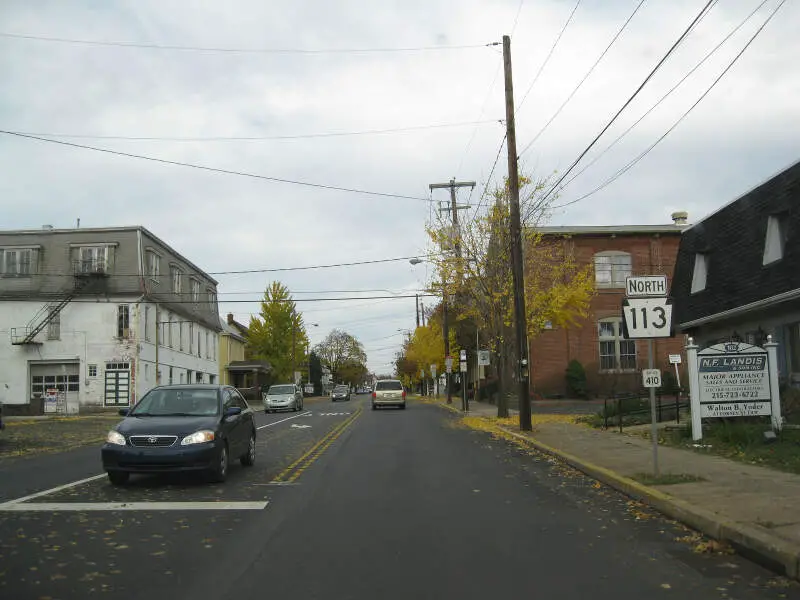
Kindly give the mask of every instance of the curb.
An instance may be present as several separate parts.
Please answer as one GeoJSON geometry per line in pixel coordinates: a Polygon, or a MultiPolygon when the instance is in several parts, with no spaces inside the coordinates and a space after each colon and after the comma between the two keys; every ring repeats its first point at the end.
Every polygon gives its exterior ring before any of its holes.
{"type": "Polygon", "coordinates": [[[800,546],[777,537],[754,526],[742,523],[724,521],[715,513],[698,507],[610,470],[579,458],[509,429],[499,426],[503,431],[531,445],[541,451],[562,460],[574,468],[630,497],[648,504],[663,514],[717,540],[729,543],[742,555],[768,568],[793,579],[800,580],[800,546]]]}

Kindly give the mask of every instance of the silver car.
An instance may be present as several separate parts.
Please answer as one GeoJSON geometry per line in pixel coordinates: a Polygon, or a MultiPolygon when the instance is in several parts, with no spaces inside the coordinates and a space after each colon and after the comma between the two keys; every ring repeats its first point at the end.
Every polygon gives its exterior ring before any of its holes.
{"type": "Polygon", "coordinates": [[[376,382],[374,390],[372,394],[372,409],[374,410],[380,406],[397,406],[404,410],[406,406],[406,392],[400,380],[381,380],[376,382]]]}
{"type": "Polygon", "coordinates": [[[299,411],[303,409],[303,394],[299,387],[293,384],[280,384],[276,385],[272,385],[263,396],[265,414],[280,410],[286,410],[299,411]]]}

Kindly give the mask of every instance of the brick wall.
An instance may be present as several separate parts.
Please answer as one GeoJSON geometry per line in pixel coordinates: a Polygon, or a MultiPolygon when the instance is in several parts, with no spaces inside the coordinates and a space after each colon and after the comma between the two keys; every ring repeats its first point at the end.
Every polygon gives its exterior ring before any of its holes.
{"type": "MultiPolygon", "coordinates": [[[[576,359],[585,367],[590,394],[602,397],[614,390],[639,389],[641,380],[640,369],[647,368],[647,340],[636,341],[636,372],[605,372],[600,369],[598,326],[598,319],[621,316],[621,303],[626,294],[624,288],[598,288],[592,300],[589,314],[579,327],[547,330],[530,341],[531,373],[531,390],[543,395],[567,395],[565,372],[569,360],[576,359]]],[[[670,285],[681,232],[676,228],[675,232],[665,233],[586,234],[576,233],[565,240],[579,265],[593,264],[595,253],[612,251],[629,253],[631,257],[631,269],[633,275],[666,274],[670,285]]],[[[677,337],[654,342],[654,365],[662,370],[669,368],[668,355],[683,353],[683,337],[677,337]]]]}

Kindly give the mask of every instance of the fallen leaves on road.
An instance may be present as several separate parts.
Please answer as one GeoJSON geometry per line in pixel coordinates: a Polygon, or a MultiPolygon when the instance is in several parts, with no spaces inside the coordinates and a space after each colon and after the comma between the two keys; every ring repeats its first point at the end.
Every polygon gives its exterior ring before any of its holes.
{"type": "Polygon", "coordinates": [[[91,417],[70,417],[36,420],[10,421],[0,440],[0,458],[17,457],[43,453],[61,452],[85,445],[102,443],[108,431],[118,419],[105,416],[93,416],[91,417]]]}

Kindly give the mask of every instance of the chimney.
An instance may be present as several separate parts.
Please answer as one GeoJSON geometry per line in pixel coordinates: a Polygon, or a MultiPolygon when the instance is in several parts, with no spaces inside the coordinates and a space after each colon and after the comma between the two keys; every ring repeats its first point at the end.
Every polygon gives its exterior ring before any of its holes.
{"type": "Polygon", "coordinates": [[[228,313],[227,316],[227,323],[230,325],[232,325],[234,321],[234,318],[232,313],[228,313]]]}
{"type": "Polygon", "coordinates": [[[684,211],[676,211],[671,214],[671,217],[675,225],[688,225],[688,212],[684,211]]]}

